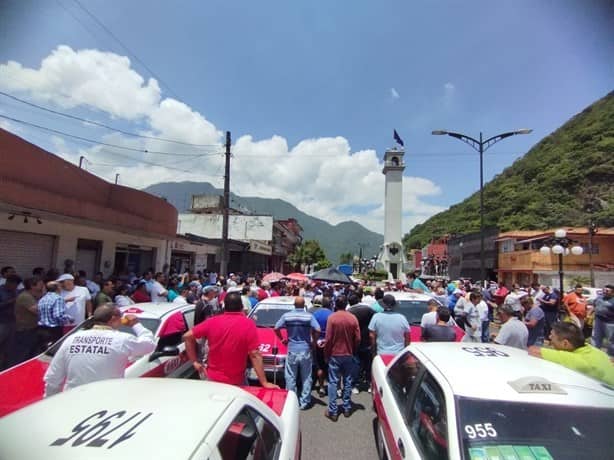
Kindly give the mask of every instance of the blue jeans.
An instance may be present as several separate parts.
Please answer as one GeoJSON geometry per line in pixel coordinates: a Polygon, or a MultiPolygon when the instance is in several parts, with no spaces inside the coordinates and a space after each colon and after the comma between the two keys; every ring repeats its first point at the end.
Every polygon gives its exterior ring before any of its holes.
{"type": "Polygon", "coordinates": [[[312,355],[310,350],[306,352],[288,352],[285,367],[285,372],[286,390],[297,392],[297,381],[300,377],[302,384],[302,390],[298,400],[301,408],[307,407],[311,402],[312,378],[312,355]]]}
{"type": "Polygon", "coordinates": [[[490,322],[489,320],[485,320],[487,321],[482,321],[481,342],[486,343],[490,342],[489,330],[490,322]]]}
{"type": "Polygon", "coordinates": [[[337,389],[340,379],[343,378],[343,392],[342,396],[344,412],[350,411],[352,407],[351,398],[353,383],[358,363],[356,358],[352,356],[332,356],[329,361],[328,368],[328,393],[329,403],[328,410],[330,415],[338,415],[337,398],[337,389]]]}
{"type": "Polygon", "coordinates": [[[601,349],[603,346],[603,342],[606,338],[606,347],[610,346],[610,343],[614,341],[610,334],[608,330],[608,325],[614,325],[614,323],[608,322],[601,318],[595,315],[594,319],[592,337],[592,342],[594,346],[601,349]]]}

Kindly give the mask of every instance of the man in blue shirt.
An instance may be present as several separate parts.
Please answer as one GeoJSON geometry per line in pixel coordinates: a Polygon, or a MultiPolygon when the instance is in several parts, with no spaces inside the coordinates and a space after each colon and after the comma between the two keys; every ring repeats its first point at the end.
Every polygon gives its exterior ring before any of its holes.
{"type": "Polygon", "coordinates": [[[305,302],[303,297],[296,297],[294,303],[295,309],[283,314],[276,324],[274,329],[277,336],[283,344],[289,346],[285,366],[285,378],[287,390],[296,392],[298,377],[302,382],[302,391],[299,399],[300,409],[304,410],[311,407],[312,373],[312,345],[317,342],[321,328],[313,315],[304,309],[305,302]],[[286,328],[288,338],[284,340],[281,334],[280,328],[286,328]]]}
{"type": "Polygon", "coordinates": [[[377,346],[377,354],[388,354],[395,355],[410,343],[410,327],[405,316],[394,311],[397,304],[396,300],[393,295],[388,294],[383,297],[382,302],[384,309],[384,313],[376,313],[372,318],[368,326],[370,332],[371,342],[373,347],[377,346]]]}

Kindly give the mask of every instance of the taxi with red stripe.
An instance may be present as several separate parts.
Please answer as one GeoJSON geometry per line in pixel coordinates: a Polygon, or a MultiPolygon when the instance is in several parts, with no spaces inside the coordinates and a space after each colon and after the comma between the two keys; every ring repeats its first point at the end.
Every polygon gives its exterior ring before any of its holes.
{"type": "Polygon", "coordinates": [[[375,432],[379,459],[524,460],[575,460],[581,458],[611,458],[611,428],[614,421],[614,388],[563,366],[527,355],[527,351],[501,345],[441,342],[411,344],[386,364],[380,355],[373,360],[372,383],[373,406],[377,414],[375,432]]]}
{"type": "Polygon", "coordinates": [[[144,378],[140,379],[112,379],[79,386],[40,401],[0,419],[0,458],[25,460],[118,459],[179,459],[183,460],[288,459],[301,459],[301,439],[298,402],[294,393],[284,390],[234,386],[206,381],[144,378]],[[24,435],[28,433],[33,434],[24,441],[24,435]]]}
{"type": "MultiPolygon", "coordinates": [[[[156,349],[150,354],[132,358],[125,372],[125,377],[172,377],[187,378],[192,375],[193,369],[185,353],[185,347],[182,340],[182,334],[194,325],[194,305],[174,303],[141,303],[121,308],[122,313],[136,315],[141,324],[152,332],[157,341],[156,349]]],[[[65,339],[77,331],[91,327],[91,320],[86,320],[64,336],[40,355],[6,370],[0,373],[0,417],[5,415],[43,398],[44,390],[43,377],[53,357],[65,339]]],[[[132,328],[123,326],[119,329],[128,333],[133,333],[132,328]]]]}

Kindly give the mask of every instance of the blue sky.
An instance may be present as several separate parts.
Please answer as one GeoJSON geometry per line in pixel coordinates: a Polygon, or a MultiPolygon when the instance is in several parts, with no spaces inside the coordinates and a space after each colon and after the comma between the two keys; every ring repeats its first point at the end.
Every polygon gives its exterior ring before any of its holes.
{"type": "MultiPolygon", "coordinates": [[[[533,128],[533,134],[506,139],[485,154],[485,180],[492,178],[573,115],[614,89],[614,8],[607,1],[354,1],[350,2],[114,1],[79,0],[138,57],[138,61],[103,30],[74,0],[38,1],[0,0],[0,90],[42,105],[128,129],[191,142],[215,144],[222,141],[219,133],[230,129],[236,142],[232,185],[238,194],[285,198],[307,212],[335,223],[348,219],[358,220],[371,229],[381,231],[383,188],[381,161],[384,150],[393,145],[392,131],[395,127],[406,143],[404,232],[434,213],[464,199],[479,188],[478,154],[454,138],[430,136],[433,129],[455,130],[477,137],[525,127],[533,128]],[[129,64],[108,67],[117,81],[104,80],[106,58],[130,57],[129,64]],[[61,53],[41,72],[41,63],[62,45],[69,48],[61,53]],[[149,85],[150,69],[162,80],[149,85]],[[84,57],[83,50],[96,50],[100,55],[84,57]],[[187,116],[180,126],[177,110],[187,116]],[[187,107],[171,104],[176,98],[187,107]],[[83,90],[91,83],[97,91],[83,90]],[[143,93],[132,102],[132,94],[143,93]],[[9,60],[19,64],[8,68],[9,60]]],[[[143,156],[128,160],[93,147],[4,120],[2,125],[73,162],[82,154],[92,161],[89,171],[111,180],[118,171],[126,185],[138,187],[160,180],[205,180],[220,185],[220,156],[194,161],[178,157],[164,162],[191,172],[169,171],[142,163],[143,156]]],[[[135,147],[134,140],[41,113],[0,97],[0,114],[91,137],[135,147]]],[[[158,149],[169,150],[169,144],[157,144],[158,149]]]]}

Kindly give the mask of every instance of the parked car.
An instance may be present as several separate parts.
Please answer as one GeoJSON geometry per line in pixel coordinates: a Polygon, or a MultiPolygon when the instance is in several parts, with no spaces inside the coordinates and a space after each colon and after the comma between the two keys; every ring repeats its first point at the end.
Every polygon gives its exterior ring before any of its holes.
{"type": "MultiPolygon", "coordinates": [[[[411,328],[411,342],[417,342],[421,341],[422,331],[420,326],[422,317],[428,310],[428,301],[433,298],[426,294],[397,291],[384,292],[393,295],[398,303],[397,312],[403,314],[406,318],[411,328]]],[[[460,341],[464,335],[464,331],[455,325],[456,335],[456,341],[460,341]]]]}
{"type": "MultiPolygon", "coordinates": [[[[294,309],[295,296],[280,296],[276,297],[269,297],[256,304],[249,314],[248,317],[255,321],[258,328],[258,335],[260,343],[259,349],[263,357],[264,369],[268,379],[275,382],[280,381],[284,379],[284,370],[287,353],[287,346],[282,343],[277,337],[274,331],[274,326],[283,314],[294,309]]],[[[248,373],[249,380],[257,380],[255,372],[251,368],[248,373]]],[[[311,308],[311,300],[305,299],[305,308],[311,308]]],[[[286,330],[282,328],[281,332],[283,339],[287,338],[286,330]]]]}
{"type": "Polygon", "coordinates": [[[557,364],[529,356],[526,351],[495,344],[435,343],[413,343],[387,363],[378,355],[373,363],[372,396],[377,417],[374,428],[379,459],[448,459],[452,460],[521,459],[546,459],[611,458],[611,427],[614,420],[614,388],[557,364]]]}
{"type": "Polygon", "coordinates": [[[115,379],[96,382],[78,387],[40,401],[0,419],[0,458],[25,460],[116,459],[189,459],[232,460],[255,459],[301,459],[301,439],[298,402],[294,393],[279,389],[245,388],[206,381],[144,378],[146,379],[115,379]]]}
{"type": "MultiPolygon", "coordinates": [[[[182,339],[182,334],[194,325],[194,305],[171,303],[140,303],[120,309],[124,312],[137,316],[141,324],[152,332],[157,339],[157,347],[151,354],[133,358],[125,372],[125,377],[190,377],[193,373],[193,368],[187,357],[182,339]]],[[[48,348],[45,352],[34,358],[19,364],[0,373],[0,417],[43,398],[44,390],[43,377],[53,357],[65,339],[76,332],[91,327],[93,321],[89,318],[48,348]]],[[[133,333],[131,327],[121,326],[124,332],[133,333]]]]}

